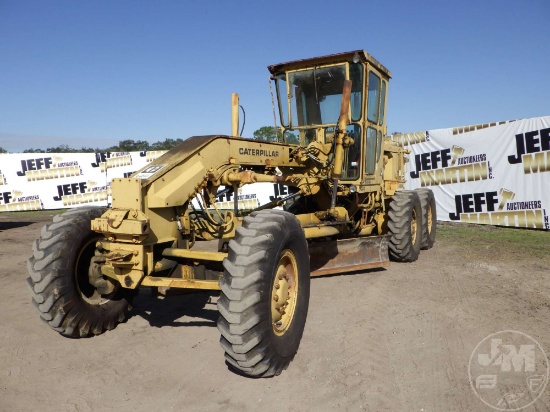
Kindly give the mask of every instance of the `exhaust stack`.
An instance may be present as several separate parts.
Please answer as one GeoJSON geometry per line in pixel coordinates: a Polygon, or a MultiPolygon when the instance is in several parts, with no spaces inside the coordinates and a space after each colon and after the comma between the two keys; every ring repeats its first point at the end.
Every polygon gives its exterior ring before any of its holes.
{"type": "Polygon", "coordinates": [[[238,136],[239,138],[239,129],[238,131],[239,123],[239,96],[237,93],[233,93],[232,96],[232,131],[231,135],[234,136],[238,136]]]}

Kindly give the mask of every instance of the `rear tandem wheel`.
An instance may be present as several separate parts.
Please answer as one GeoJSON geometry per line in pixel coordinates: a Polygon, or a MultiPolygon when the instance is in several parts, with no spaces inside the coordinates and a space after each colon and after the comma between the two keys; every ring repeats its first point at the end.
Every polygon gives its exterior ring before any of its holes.
{"type": "Polygon", "coordinates": [[[436,223],[437,219],[435,198],[432,190],[425,188],[417,188],[415,190],[418,194],[420,200],[423,218],[422,233],[422,237],[421,250],[427,250],[432,248],[435,242],[436,234],[436,223]]]}
{"type": "Polygon", "coordinates": [[[392,260],[400,262],[411,262],[416,261],[419,255],[422,239],[422,210],[418,194],[414,191],[403,190],[396,192],[390,201],[388,211],[388,228],[390,236],[389,245],[389,255],[392,260]]]}

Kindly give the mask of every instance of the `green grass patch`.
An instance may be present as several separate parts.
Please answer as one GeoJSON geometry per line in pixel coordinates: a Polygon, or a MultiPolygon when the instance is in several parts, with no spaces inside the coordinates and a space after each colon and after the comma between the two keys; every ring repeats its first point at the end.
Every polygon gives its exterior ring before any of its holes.
{"type": "Polygon", "coordinates": [[[8,212],[4,212],[0,213],[0,219],[13,221],[16,220],[29,220],[34,219],[45,218],[60,214],[64,212],[69,209],[58,209],[56,210],[42,210],[30,211],[8,212]]]}
{"type": "Polygon", "coordinates": [[[521,257],[526,258],[539,258],[550,263],[550,232],[541,230],[535,230],[499,227],[484,225],[462,224],[443,223],[439,222],[437,228],[437,233],[436,238],[450,244],[458,246],[462,248],[469,249],[469,252],[476,255],[480,255],[491,253],[493,257],[504,259],[521,257]]]}

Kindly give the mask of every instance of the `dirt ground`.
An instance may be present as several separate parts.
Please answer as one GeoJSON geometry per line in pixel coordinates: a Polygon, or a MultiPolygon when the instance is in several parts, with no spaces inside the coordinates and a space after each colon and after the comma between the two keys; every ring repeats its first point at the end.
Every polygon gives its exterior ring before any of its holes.
{"type": "MultiPolygon", "coordinates": [[[[42,213],[32,217],[0,216],[0,411],[121,411],[170,410],[241,411],[253,410],[304,411],[364,410],[375,411],[480,411],[491,410],[475,396],[469,384],[468,363],[473,350],[482,339],[497,331],[511,329],[533,336],[550,354],[549,258],[491,242],[486,245],[454,240],[448,235],[439,237],[434,248],[423,252],[417,262],[410,264],[393,264],[387,269],[313,279],[309,314],[303,339],[295,359],[281,376],[270,379],[252,379],[239,376],[227,369],[218,340],[216,298],[203,294],[156,298],[146,291],[138,296],[131,318],[114,330],[97,337],[76,340],[62,337],[42,322],[32,305],[26,282],[26,260],[31,252],[31,244],[51,215],[42,213]]],[[[550,387],[544,393],[527,411],[546,411],[550,409],[550,387]]]]}

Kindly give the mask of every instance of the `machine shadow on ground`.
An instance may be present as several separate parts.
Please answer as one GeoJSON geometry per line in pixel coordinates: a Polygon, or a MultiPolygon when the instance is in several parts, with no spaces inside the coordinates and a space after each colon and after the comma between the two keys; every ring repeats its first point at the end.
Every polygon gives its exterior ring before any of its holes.
{"type": "Polygon", "coordinates": [[[35,223],[34,221],[9,221],[7,222],[0,222],[0,232],[6,230],[19,228],[24,227],[31,225],[35,223]]]}
{"type": "Polygon", "coordinates": [[[140,290],[139,294],[134,300],[133,308],[128,317],[139,316],[148,321],[151,326],[160,328],[163,327],[200,327],[204,326],[209,327],[215,327],[219,316],[215,301],[218,294],[215,292],[205,292],[179,293],[169,290],[165,296],[157,293],[152,293],[149,288],[140,290]]]}

